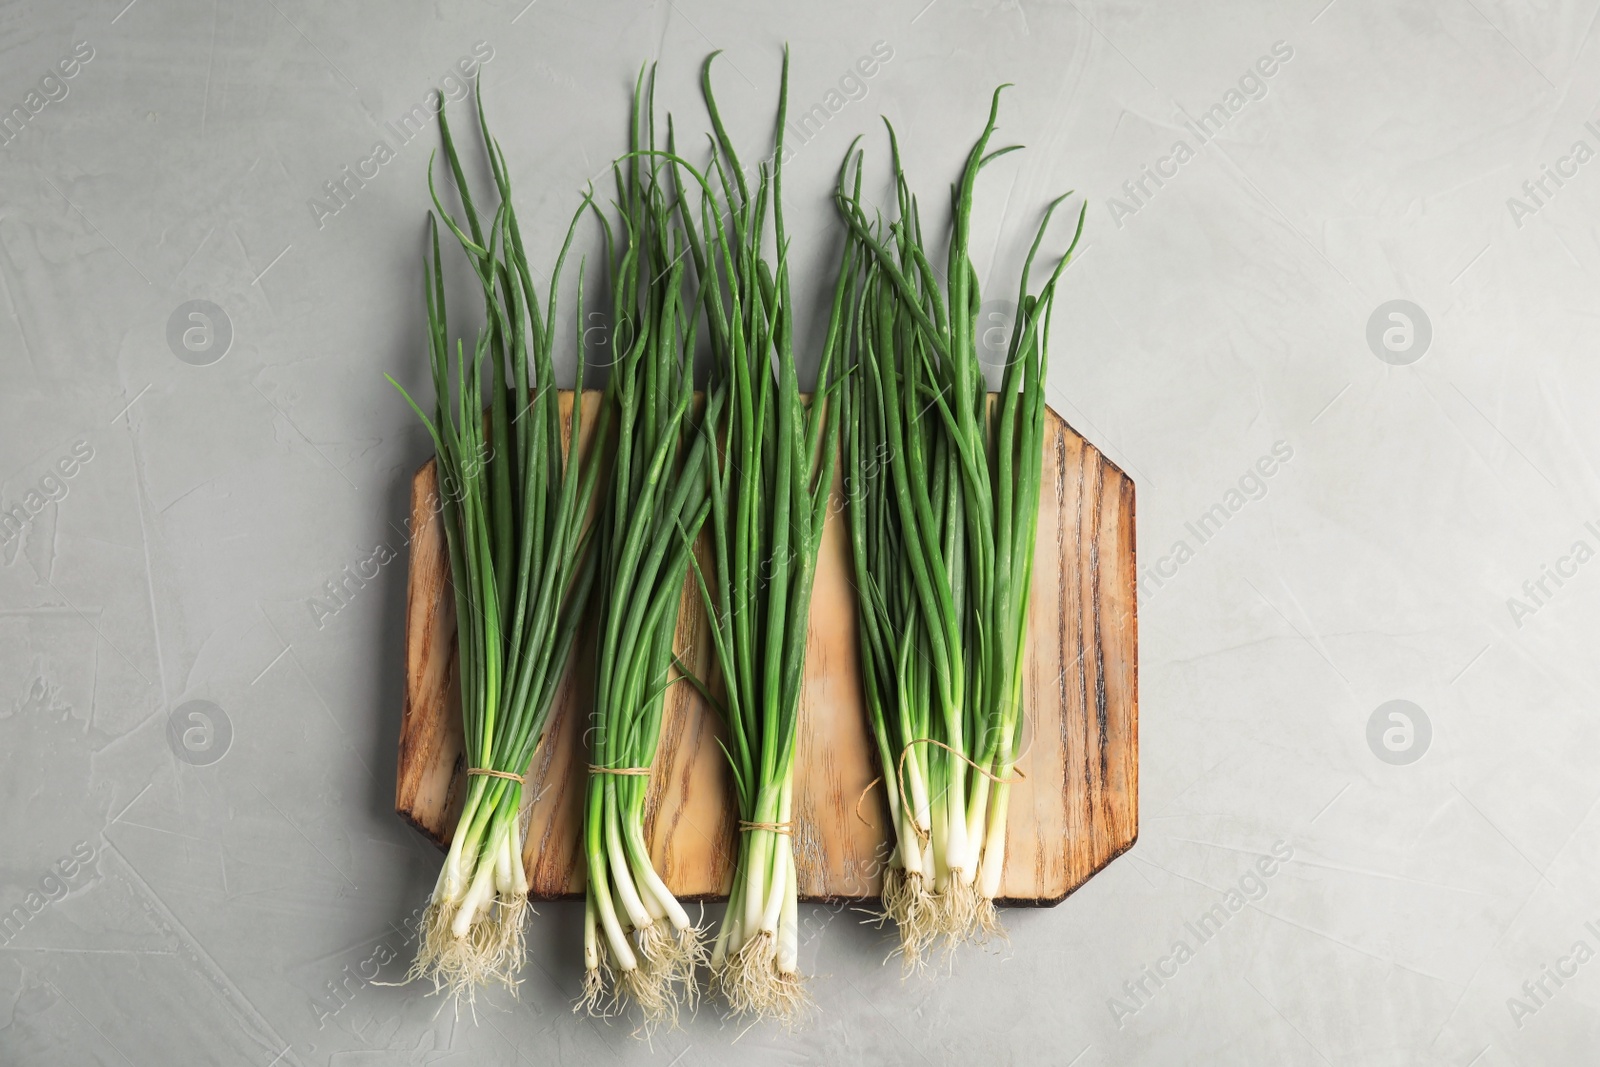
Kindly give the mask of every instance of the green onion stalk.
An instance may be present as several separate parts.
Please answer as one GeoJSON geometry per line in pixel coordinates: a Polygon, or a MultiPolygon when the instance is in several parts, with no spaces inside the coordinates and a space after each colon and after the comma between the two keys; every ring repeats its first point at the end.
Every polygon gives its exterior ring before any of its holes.
{"type": "MultiPolygon", "coordinates": [[[[456,612],[458,664],[467,782],[461,815],[421,925],[418,952],[406,979],[427,978],[440,990],[472,1000],[479,985],[499,980],[514,992],[525,953],[523,929],[528,887],[522,859],[522,783],[545,726],[595,570],[586,546],[585,520],[599,473],[598,448],[580,460],[581,404],[574,403],[564,428],[552,359],[560,273],[587,200],[574,217],[555,267],[547,302],[540,301],[518,229],[504,154],[488,132],[479,95],[479,127],[500,203],[486,222],[475,206],[442,106],[440,123],[445,153],[469,231],[465,231],[440,202],[429,167],[431,257],[424,257],[424,283],[435,406],[431,417],[390,377],[426,426],[435,444],[440,501],[456,612]],[[438,233],[439,219],[455,234],[482,287],[487,323],[469,355],[460,339],[450,343],[438,233]],[[573,444],[570,456],[563,455],[563,432],[573,444]]],[[[581,397],[583,366],[579,344],[578,390],[581,397]]]]}
{"type": "Polygon", "coordinates": [[[843,299],[844,270],[819,363],[817,392],[809,405],[802,399],[796,366],[782,186],[788,67],[785,49],[772,157],[757,166],[754,190],[719,114],[710,78],[715,52],[702,68],[702,88],[712,127],[709,180],[669,148],[681,184],[686,173],[700,188],[700,225],[685,227],[709,325],[712,366],[708,395],[726,409],[714,425],[721,446],[709,452],[711,564],[695,571],[711,622],[711,641],[722,679],[720,707],[727,727],[726,751],[735,788],[739,823],[737,858],[728,908],[711,956],[714,984],[734,1014],[793,1021],[808,1002],[798,964],[797,875],[791,834],[797,726],[817,550],[829,502],[839,427],[827,394],[838,377],[831,372],[843,299]],[[775,257],[765,257],[769,232],[775,257]]]}
{"type": "Polygon", "coordinates": [[[947,266],[943,277],[932,265],[917,206],[906,182],[893,129],[889,127],[898,215],[892,223],[868,217],[861,194],[862,154],[853,144],[840,170],[835,202],[863,259],[846,337],[857,370],[845,395],[847,488],[868,714],[888,784],[897,848],[885,880],[884,911],[900,924],[902,952],[912,966],[941,935],[952,945],[999,931],[994,903],[1003,882],[1008,801],[1023,730],[1022,681],[1042,470],[1048,333],[1056,286],[1082,234],[1082,210],[1070,245],[1037,293],[1029,291],[1032,269],[1054,211],[1071,193],[1049,204],[1022,267],[1017,307],[997,396],[991,398],[977,343],[980,285],[969,255],[973,196],[980,170],[1020,145],[991,149],[1001,90],[996,89],[984,130],[967,157],[959,182],[953,187],[947,266]]]}
{"type": "MultiPolygon", "coordinates": [[[[932,737],[929,652],[917,598],[916,574],[903,541],[897,508],[878,346],[894,343],[875,318],[880,311],[894,317],[896,296],[869,252],[859,260],[859,277],[852,279],[842,353],[853,368],[841,391],[842,461],[847,526],[857,603],[858,646],[864,707],[871,727],[886,792],[893,850],[884,869],[881,896],[884,917],[896,923],[905,970],[919,968],[940,931],[941,913],[931,897],[934,867],[930,838],[930,748],[922,742],[932,737]]],[[[915,426],[924,452],[937,442],[927,440],[931,419],[915,426]]],[[[860,200],[861,171],[856,168],[852,202],[860,200]]],[[[933,499],[945,500],[944,485],[931,490],[933,499]]],[[[915,331],[906,330],[905,340],[916,345],[915,331]]],[[[840,173],[840,195],[844,195],[844,172],[840,173]]],[[[936,476],[944,474],[944,464],[936,464],[936,476]]]]}
{"type": "Polygon", "coordinates": [[[648,87],[642,70],[634,95],[628,154],[614,166],[621,235],[620,249],[603,217],[612,283],[610,404],[618,430],[609,496],[597,521],[599,558],[598,661],[590,736],[592,746],[583,838],[587,870],[584,995],[579,1005],[599,1015],[626,1000],[640,1005],[648,1027],[676,1020],[679,1003],[696,1003],[696,968],[705,957],[701,932],[653,867],[645,832],[646,800],[668,686],[686,675],[674,675],[674,637],[695,540],[709,512],[707,458],[715,448],[705,429],[717,416],[717,400],[696,410],[693,376],[699,305],[687,294],[688,248],[661,172],[670,165],[655,150],[652,70],[648,87]]]}

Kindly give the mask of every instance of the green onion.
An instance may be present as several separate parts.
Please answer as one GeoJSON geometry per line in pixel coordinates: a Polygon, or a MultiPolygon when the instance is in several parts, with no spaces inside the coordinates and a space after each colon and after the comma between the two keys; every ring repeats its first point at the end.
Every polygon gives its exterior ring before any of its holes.
{"type": "Polygon", "coordinates": [[[714,448],[705,431],[718,415],[716,400],[695,416],[693,373],[699,309],[684,293],[688,267],[684,229],[673,222],[660,172],[667,165],[655,151],[653,72],[647,89],[642,70],[635,89],[628,155],[614,167],[624,246],[619,255],[608,223],[605,230],[612,282],[611,379],[607,397],[618,428],[610,495],[597,522],[600,566],[598,615],[600,639],[591,729],[592,751],[585,812],[584,847],[588,876],[583,1007],[598,1015],[624,999],[640,1005],[648,1027],[675,1020],[680,1000],[694,1006],[697,968],[704,956],[699,930],[652,866],[644,829],[645,804],[675,652],[673,641],[694,541],[709,512],[707,458],[714,448]]]}
{"type": "MultiPolygon", "coordinates": [[[[524,776],[542,735],[596,569],[585,545],[584,524],[599,473],[598,448],[580,463],[581,404],[575,401],[565,433],[573,454],[564,458],[562,421],[552,359],[559,276],[585,201],[567,233],[542,313],[516,220],[504,155],[488,132],[479,95],[480,130],[500,201],[486,229],[473,200],[441,106],[440,121],[446,155],[470,234],[444,208],[428,179],[437,215],[430,216],[431,264],[425,259],[424,283],[435,406],[432,418],[393,380],[435,441],[441,507],[455,599],[461,707],[468,778],[464,807],[422,923],[419,950],[406,980],[428,978],[437,990],[472,999],[479,984],[499,980],[514,991],[524,955],[523,922],[527,899],[519,817],[524,776]],[[488,323],[470,354],[449,340],[437,220],[455,233],[482,287],[488,323]],[[490,380],[485,420],[484,363],[490,380]]],[[[580,343],[577,394],[581,397],[583,368],[580,343]]]]}
{"type": "Polygon", "coordinates": [[[846,355],[859,366],[843,397],[849,510],[867,707],[892,804],[897,849],[883,888],[885,912],[898,922],[907,966],[914,966],[941,935],[952,944],[981,938],[999,928],[994,906],[1003,874],[1009,789],[1022,732],[1021,688],[1042,465],[1047,337],[1056,286],[1082,233],[1083,210],[1070,246],[1037,294],[1029,292],[1030,271],[1060,197],[1046,211],[1022,269],[1013,329],[998,396],[991,401],[977,347],[977,316],[983,297],[968,253],[974,188],[982,167],[1021,146],[987,150],[998,115],[1000,89],[954,189],[946,275],[941,279],[933,265],[890,127],[899,218],[886,227],[861,207],[862,154],[852,145],[841,167],[835,201],[864,260],[852,296],[846,355]]]}
{"type": "Polygon", "coordinates": [[[759,166],[753,192],[720,116],[710,81],[714,52],[702,68],[702,88],[713,129],[710,167],[715,186],[667,146],[680,175],[686,171],[701,188],[699,227],[683,213],[711,333],[712,367],[709,404],[727,406],[716,425],[722,448],[709,450],[712,566],[695,571],[711,622],[711,637],[722,680],[722,704],[739,816],[738,854],[730,901],[711,959],[714,982],[734,1014],[793,1020],[807,1002],[798,966],[797,879],[791,833],[797,724],[816,556],[831,487],[839,424],[825,395],[836,377],[830,373],[843,299],[842,288],[834,297],[834,318],[819,362],[818,394],[808,406],[801,397],[794,355],[792,305],[781,184],[788,73],[788,50],[784,53],[773,156],[759,166]],[[775,259],[764,258],[769,218],[775,259]]]}

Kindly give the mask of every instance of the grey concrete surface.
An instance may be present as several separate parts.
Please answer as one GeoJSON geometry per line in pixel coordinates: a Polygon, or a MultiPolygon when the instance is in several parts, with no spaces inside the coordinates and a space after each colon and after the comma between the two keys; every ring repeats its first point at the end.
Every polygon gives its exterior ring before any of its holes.
{"type": "Polygon", "coordinates": [[[1599,403],[1600,89],[1595,3],[1347,0],[1217,4],[908,2],[779,6],[692,0],[653,4],[106,0],[0,5],[0,302],[0,585],[0,1064],[727,1064],[1591,1064],[1600,1023],[1600,716],[1600,561],[1599,403]],[[419,260],[434,121],[404,140],[391,128],[476,57],[517,185],[524,226],[547,264],[580,187],[619,150],[636,65],[661,61],[661,104],[702,130],[695,72],[716,45],[729,118],[748,144],[769,134],[781,42],[794,47],[793,107],[824,109],[787,173],[802,298],[815,301],[836,236],[825,189],[847,143],[862,132],[880,176],[887,150],[877,115],[895,120],[925,204],[938,205],[999,81],[1011,81],[1002,131],[1029,147],[985,172],[978,270],[1003,294],[1044,201],[1069,188],[1088,199],[1087,251],[1069,273],[1052,355],[1051,402],[1139,482],[1142,830],[1138,845],[1057,909],[1006,915],[1012,941],[909,983],[881,964],[889,943],[854,912],[807,908],[802,955],[818,1008],[800,1033],[725,1025],[711,1009],[650,1044],[569,1011],[579,979],[578,907],[542,907],[520,1001],[491,996],[474,1023],[415,987],[396,988],[439,856],[391,813],[400,683],[407,480],[430,446],[382,375],[424,385],[419,260]],[[361,567],[378,574],[333,611],[324,586],[361,567]],[[868,79],[850,73],[876,46],[890,54],[868,79]]]}

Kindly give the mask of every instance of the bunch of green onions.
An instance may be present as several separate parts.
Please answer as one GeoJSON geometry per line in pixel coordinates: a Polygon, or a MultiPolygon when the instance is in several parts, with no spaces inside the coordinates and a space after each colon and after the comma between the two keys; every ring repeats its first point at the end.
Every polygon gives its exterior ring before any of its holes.
{"type": "Polygon", "coordinates": [[[899,218],[889,224],[867,217],[861,194],[862,155],[853,145],[840,171],[835,200],[862,259],[848,289],[852,302],[844,344],[856,368],[843,398],[849,527],[859,604],[860,647],[867,707],[889,794],[896,847],[884,884],[884,912],[897,922],[906,965],[914,967],[941,936],[952,945],[998,931],[994,902],[1002,884],[1009,792],[1022,734],[1021,685],[1041,483],[1048,333],[1056,285],[1083,231],[1082,211],[1071,244],[1037,294],[1029,292],[1030,271],[1060,197],[1047,209],[1022,268],[1016,311],[998,396],[991,400],[977,342],[981,289],[968,253],[975,182],[984,166],[1021,146],[988,149],[999,109],[997,88],[985,128],[969,154],[953,196],[946,274],[932,266],[917,207],[904,177],[892,126],[890,133],[899,218]]]}
{"type": "Polygon", "coordinates": [[[419,949],[407,979],[428,978],[438,990],[472,998],[479,984],[498,979],[514,991],[524,956],[523,921],[527,898],[520,820],[523,780],[545,726],[595,570],[585,544],[585,520],[599,472],[597,448],[580,462],[581,404],[574,402],[566,431],[573,449],[564,457],[562,419],[552,360],[558,281],[583,206],[569,228],[542,313],[517,223],[504,156],[485,125],[479,98],[480,129],[500,202],[486,228],[476,209],[442,108],[439,116],[444,146],[470,234],[445,210],[433,188],[432,253],[424,281],[435,405],[432,418],[391,378],[433,437],[457,623],[458,667],[468,780],[463,810],[422,923],[419,949]],[[449,343],[437,219],[454,232],[482,287],[488,322],[469,357],[461,340],[449,343]]]}
{"type": "MultiPolygon", "coordinates": [[[[710,957],[715,985],[734,1014],[793,1020],[807,1002],[798,968],[797,876],[791,833],[797,724],[816,556],[830,493],[839,428],[826,397],[837,329],[831,325],[818,370],[818,394],[808,406],[801,397],[794,353],[792,304],[781,183],[788,72],[785,50],[772,159],[759,165],[753,193],[718,110],[711,83],[712,53],[702,69],[702,88],[714,133],[709,167],[715,186],[668,146],[680,177],[686,171],[702,191],[698,228],[683,214],[709,326],[712,353],[711,404],[726,404],[725,415],[714,423],[722,444],[709,452],[712,566],[695,570],[711,621],[711,639],[722,679],[721,703],[739,816],[738,854],[728,910],[710,957]],[[764,258],[769,218],[776,261],[764,258]]],[[[843,300],[835,293],[835,324],[843,300]]]]}
{"type": "Polygon", "coordinates": [[[696,414],[693,367],[699,317],[697,304],[686,296],[687,253],[683,228],[675,225],[660,171],[669,165],[654,152],[653,73],[647,90],[642,70],[634,95],[628,155],[613,168],[624,243],[619,255],[609,223],[604,227],[612,280],[611,379],[607,395],[618,429],[610,494],[597,521],[599,650],[591,729],[592,749],[583,838],[588,877],[584,931],[585,974],[582,1006],[599,1015],[624,999],[640,1005],[648,1026],[675,1021],[679,1003],[695,1004],[697,966],[705,957],[699,930],[652,866],[644,828],[646,798],[675,651],[673,642],[694,541],[709,512],[707,458],[716,447],[704,429],[717,418],[716,400],[696,414]]]}

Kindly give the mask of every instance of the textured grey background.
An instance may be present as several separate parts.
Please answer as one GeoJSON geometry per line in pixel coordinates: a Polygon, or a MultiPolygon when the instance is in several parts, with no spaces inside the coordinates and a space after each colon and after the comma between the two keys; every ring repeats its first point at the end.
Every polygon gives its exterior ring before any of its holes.
{"type": "Polygon", "coordinates": [[[1600,836],[1594,633],[1600,620],[1597,319],[1600,99],[1594,3],[1351,0],[1208,4],[904,2],[781,9],[699,0],[654,4],[311,3],[296,0],[110,0],[0,6],[0,109],[39,107],[0,157],[0,509],[21,508],[23,531],[0,545],[0,921],[0,1063],[26,1065],[497,1063],[1540,1064],[1592,1062],[1600,990],[1600,836]],[[1003,133],[1030,146],[985,174],[978,266],[1001,296],[1042,203],[1068,187],[1089,197],[1088,251],[1069,274],[1053,354],[1051,402],[1138,480],[1142,603],[1142,832],[1138,845],[1056,910],[1009,913],[1010,945],[962,953],[946,976],[902,983],[860,915],[808,908],[802,959],[820,1008],[801,1034],[729,1028],[711,1010],[651,1046],[569,1012],[579,970],[576,906],[542,908],[521,1002],[493,996],[474,1025],[415,988],[386,988],[410,956],[406,922],[429,892],[439,857],[391,813],[400,674],[407,480],[429,445],[382,375],[423,384],[419,261],[432,124],[330,216],[310,204],[482,41],[488,97],[534,247],[549,250],[583,184],[620,148],[627,90],[641,60],[663,61],[661,99],[691,131],[703,128],[694,74],[713,44],[730,50],[718,84],[746,144],[767,136],[781,41],[794,46],[793,106],[818,104],[879,41],[893,56],[796,156],[787,181],[798,265],[824,265],[834,246],[825,184],[856,131],[884,166],[879,112],[895,119],[930,212],[980,125],[990,86],[1012,80],[1003,133]],[[167,322],[188,300],[214,301],[233,329],[225,357],[174,355],[167,322]],[[1389,300],[1412,300],[1431,326],[1431,345],[1392,353],[1368,346],[1369,318],[1389,300]],[[347,568],[379,573],[334,614],[316,600],[347,568]],[[93,54],[69,80],[39,82],[82,41],[93,54]],[[1203,146],[1190,125],[1218,104],[1224,130],[1203,146]],[[1249,471],[1278,444],[1293,456],[1259,482],[1249,471]],[[1190,927],[1219,903],[1227,921],[1203,943],[1190,927]],[[1189,525],[1220,503],[1220,530],[1201,537],[1189,525]],[[1128,196],[1147,164],[1173,176],[1128,196]],[[1162,164],[1180,139],[1194,157],[1162,164]]]}

